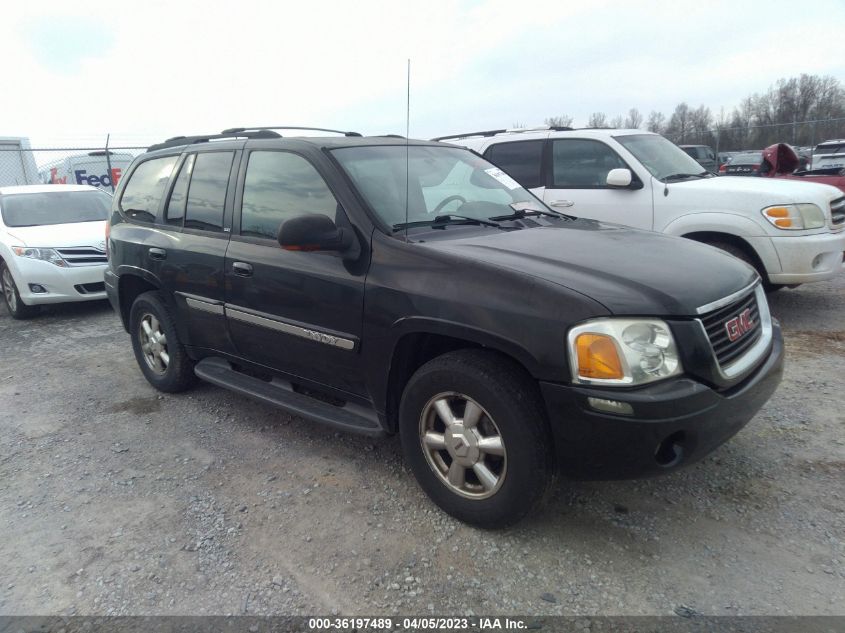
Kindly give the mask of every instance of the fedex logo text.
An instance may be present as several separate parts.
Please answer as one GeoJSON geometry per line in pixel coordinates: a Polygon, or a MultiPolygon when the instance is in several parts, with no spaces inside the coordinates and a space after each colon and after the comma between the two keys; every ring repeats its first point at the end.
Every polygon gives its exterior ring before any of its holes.
{"type": "Polygon", "coordinates": [[[750,309],[746,309],[737,316],[729,320],[725,323],[725,327],[728,337],[731,342],[735,341],[752,329],[756,324],[751,318],[751,314],[750,309]]]}
{"type": "Polygon", "coordinates": [[[75,170],[74,173],[76,184],[87,184],[93,186],[116,186],[121,176],[122,168],[112,168],[110,172],[99,176],[93,175],[87,175],[87,170],[75,170]]]}

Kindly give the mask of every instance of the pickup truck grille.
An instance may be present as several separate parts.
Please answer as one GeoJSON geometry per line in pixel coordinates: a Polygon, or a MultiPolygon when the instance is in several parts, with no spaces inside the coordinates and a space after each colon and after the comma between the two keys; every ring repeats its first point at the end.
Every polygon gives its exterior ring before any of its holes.
{"type": "Polygon", "coordinates": [[[66,262],[70,266],[87,266],[101,264],[107,262],[107,256],[104,251],[88,246],[90,247],[72,247],[55,249],[66,262]]]}
{"type": "Polygon", "coordinates": [[[845,196],[831,201],[831,221],[834,226],[842,225],[845,221],[845,196]]]}
{"type": "Polygon", "coordinates": [[[705,314],[700,317],[719,365],[724,368],[739,358],[759,340],[762,334],[761,322],[759,308],[754,291],[748,294],[727,306],[717,309],[705,314]]]}

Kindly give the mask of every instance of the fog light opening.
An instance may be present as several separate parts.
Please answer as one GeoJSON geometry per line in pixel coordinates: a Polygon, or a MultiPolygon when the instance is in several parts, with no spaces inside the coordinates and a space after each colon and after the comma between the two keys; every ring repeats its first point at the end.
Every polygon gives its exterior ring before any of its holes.
{"type": "Polygon", "coordinates": [[[678,431],[664,438],[657,446],[655,453],[655,459],[658,465],[665,468],[669,468],[678,465],[682,460],[684,456],[684,450],[683,445],[685,438],[685,431],[678,431]]]}
{"type": "Polygon", "coordinates": [[[34,293],[39,294],[47,293],[47,292],[46,288],[39,284],[36,284],[33,283],[29,284],[30,291],[34,293]]]}

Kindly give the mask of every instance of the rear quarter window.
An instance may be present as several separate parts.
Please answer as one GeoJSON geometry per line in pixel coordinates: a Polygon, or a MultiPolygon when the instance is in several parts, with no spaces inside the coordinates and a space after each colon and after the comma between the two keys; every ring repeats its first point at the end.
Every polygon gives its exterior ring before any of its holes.
{"type": "Polygon", "coordinates": [[[122,193],[119,203],[119,208],[125,216],[134,220],[151,223],[155,221],[159,206],[167,184],[177,160],[178,156],[168,156],[149,160],[142,163],[132,172],[122,193]]]}
{"type": "Polygon", "coordinates": [[[533,140],[493,144],[485,153],[485,158],[509,174],[525,188],[533,188],[542,186],[542,171],[541,166],[544,140],[533,140]]]}

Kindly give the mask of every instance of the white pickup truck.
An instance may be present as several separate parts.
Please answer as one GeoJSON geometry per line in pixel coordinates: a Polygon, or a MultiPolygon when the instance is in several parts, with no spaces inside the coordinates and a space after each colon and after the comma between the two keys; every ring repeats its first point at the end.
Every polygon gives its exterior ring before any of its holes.
{"type": "Polygon", "coordinates": [[[839,189],[827,185],[784,180],[713,176],[678,147],[660,135],[639,130],[546,128],[527,130],[497,130],[432,139],[467,146],[493,162],[554,209],[574,215],[686,237],[721,248],[755,267],[770,290],[834,277],[842,271],[845,248],[845,197],[839,189]]]}

